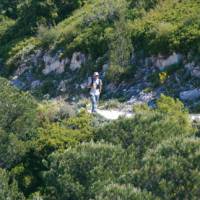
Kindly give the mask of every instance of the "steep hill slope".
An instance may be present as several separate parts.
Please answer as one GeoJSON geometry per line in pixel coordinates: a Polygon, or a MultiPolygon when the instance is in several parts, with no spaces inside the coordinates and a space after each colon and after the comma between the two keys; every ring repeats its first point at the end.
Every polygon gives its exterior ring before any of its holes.
{"type": "MultiPolygon", "coordinates": [[[[1,74],[11,79],[14,85],[26,90],[31,90],[34,95],[43,98],[43,94],[55,97],[67,93],[74,96],[84,93],[85,83],[90,75],[97,70],[102,72],[105,88],[105,97],[123,97],[128,100],[132,97],[139,99],[142,91],[154,97],[158,96],[162,93],[181,98],[190,105],[200,97],[198,88],[200,84],[199,79],[200,75],[199,62],[200,21],[199,12],[200,4],[197,0],[182,1],[168,0],[156,1],[96,0],[65,2],[42,0],[44,1],[19,1],[14,4],[9,4],[12,8],[6,8],[8,1],[3,1],[1,9],[1,17],[0,40],[1,74]]],[[[195,110],[198,104],[190,107],[195,110]]]]}

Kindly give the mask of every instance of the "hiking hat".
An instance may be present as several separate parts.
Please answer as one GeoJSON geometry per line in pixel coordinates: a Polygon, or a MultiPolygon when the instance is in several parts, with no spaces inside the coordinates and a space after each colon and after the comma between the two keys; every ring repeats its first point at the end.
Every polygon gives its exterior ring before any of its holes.
{"type": "Polygon", "coordinates": [[[94,72],[94,76],[99,76],[99,73],[98,72],[94,72]]]}

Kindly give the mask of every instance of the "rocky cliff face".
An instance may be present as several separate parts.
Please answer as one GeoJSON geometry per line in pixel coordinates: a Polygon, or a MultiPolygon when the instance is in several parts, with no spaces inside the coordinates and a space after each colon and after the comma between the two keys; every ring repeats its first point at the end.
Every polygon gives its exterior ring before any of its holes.
{"type": "MultiPolygon", "coordinates": [[[[148,57],[149,58],[138,59],[136,55],[132,57],[132,61],[137,67],[136,73],[132,75],[131,81],[127,84],[126,79],[119,84],[115,84],[106,80],[104,87],[104,97],[106,98],[119,97],[125,99],[129,104],[146,103],[152,106],[155,99],[159,97],[161,93],[164,93],[171,96],[179,98],[191,107],[200,100],[200,68],[197,62],[187,62],[187,57],[182,55],[179,53],[173,53],[173,54],[166,56],[161,55],[148,57]]],[[[56,97],[57,96],[70,93],[69,87],[73,91],[78,90],[80,95],[87,87],[88,74],[82,74],[84,81],[79,80],[78,75],[83,66],[87,68],[87,56],[80,52],[75,52],[69,57],[63,56],[62,51],[58,51],[55,53],[47,52],[40,50],[35,50],[35,52],[25,58],[23,58],[19,61],[17,70],[13,74],[11,81],[13,84],[21,89],[29,90],[34,92],[39,90],[43,95],[51,97],[52,96],[56,97]]],[[[109,67],[109,63],[105,61],[101,68],[100,75],[104,78],[109,67]]]]}
{"type": "MultiPolygon", "coordinates": [[[[62,56],[62,51],[59,51],[54,54],[50,52],[46,52],[42,50],[35,50],[32,54],[20,59],[16,65],[18,66],[10,78],[13,85],[21,89],[26,90],[34,91],[47,86],[47,81],[50,87],[54,86],[54,93],[59,96],[61,93],[66,92],[66,85],[70,82],[71,78],[75,77],[78,70],[80,70],[86,61],[86,56],[80,52],[74,52],[71,58],[65,57],[62,56]]],[[[47,94],[49,89],[47,88],[47,94]]],[[[44,95],[46,95],[45,92],[44,90],[44,95]]]]}

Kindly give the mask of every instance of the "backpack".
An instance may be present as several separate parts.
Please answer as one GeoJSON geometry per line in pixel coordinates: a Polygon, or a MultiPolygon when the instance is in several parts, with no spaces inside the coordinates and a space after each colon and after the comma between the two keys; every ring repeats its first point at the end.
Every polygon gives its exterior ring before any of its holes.
{"type": "MultiPolygon", "coordinates": [[[[100,89],[100,88],[102,85],[102,81],[103,80],[99,79],[99,83],[97,85],[96,89],[100,89]]],[[[90,85],[90,88],[92,88],[94,81],[93,77],[90,85]]]]}

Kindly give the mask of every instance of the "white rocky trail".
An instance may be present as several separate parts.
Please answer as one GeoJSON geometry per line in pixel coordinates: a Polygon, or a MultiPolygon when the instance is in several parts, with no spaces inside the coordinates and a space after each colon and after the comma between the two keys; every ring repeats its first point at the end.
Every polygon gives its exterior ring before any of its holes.
{"type": "Polygon", "coordinates": [[[134,114],[130,112],[126,112],[118,110],[102,110],[98,109],[97,112],[98,114],[106,119],[111,120],[116,120],[120,117],[124,117],[123,116],[127,118],[134,116],[132,115],[134,114]]]}
{"type": "MultiPolygon", "coordinates": [[[[98,114],[106,119],[111,120],[116,120],[120,117],[124,117],[129,118],[135,115],[134,114],[133,112],[128,112],[117,110],[109,110],[111,109],[105,110],[101,109],[97,109],[97,112],[98,114]]],[[[190,114],[190,117],[192,121],[200,121],[200,114],[190,114]]]]}

